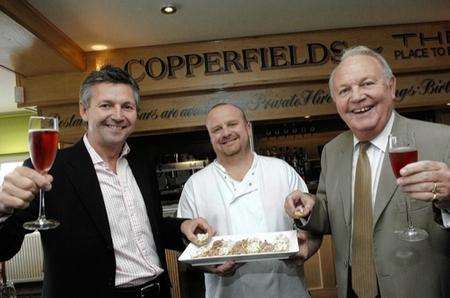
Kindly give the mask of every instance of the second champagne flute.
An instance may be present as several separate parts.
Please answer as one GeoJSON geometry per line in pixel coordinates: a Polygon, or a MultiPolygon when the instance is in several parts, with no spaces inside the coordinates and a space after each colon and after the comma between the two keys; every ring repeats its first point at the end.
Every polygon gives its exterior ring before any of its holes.
{"type": "MultiPolygon", "coordinates": [[[[389,135],[389,156],[391,164],[395,177],[399,179],[401,169],[408,164],[418,161],[418,151],[415,142],[414,133],[406,133],[404,134],[389,135]]],[[[412,242],[424,240],[428,237],[428,233],[425,230],[415,227],[409,213],[409,198],[406,198],[406,214],[408,227],[404,230],[400,231],[399,238],[406,241],[412,242]]]]}

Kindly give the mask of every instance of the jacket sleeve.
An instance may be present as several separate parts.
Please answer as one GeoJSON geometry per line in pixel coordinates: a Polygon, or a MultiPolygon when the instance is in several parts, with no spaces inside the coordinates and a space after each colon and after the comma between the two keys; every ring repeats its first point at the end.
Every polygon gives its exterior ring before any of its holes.
{"type": "Polygon", "coordinates": [[[0,224],[0,261],[6,261],[10,259],[20,250],[25,234],[24,230],[22,227],[22,223],[16,214],[14,214],[7,219],[7,220],[0,224]]]}
{"type": "Polygon", "coordinates": [[[186,247],[185,243],[187,240],[184,235],[181,231],[181,224],[187,219],[181,218],[177,218],[167,217],[163,219],[162,225],[163,229],[162,234],[163,240],[166,248],[179,251],[183,251],[186,247]]]}
{"type": "Polygon", "coordinates": [[[321,162],[321,171],[319,183],[318,188],[316,195],[316,199],[315,204],[307,222],[303,224],[298,219],[296,222],[298,228],[309,231],[313,234],[323,235],[324,234],[331,234],[330,222],[329,221],[328,208],[326,188],[326,173],[327,169],[326,162],[326,145],[322,153],[321,162]]]}
{"type": "MultiPolygon", "coordinates": [[[[445,229],[447,229],[450,233],[450,207],[445,210],[436,208],[433,204],[434,215],[435,214],[434,218],[435,222],[445,229]]],[[[447,165],[448,168],[450,168],[450,144],[447,140],[447,143],[445,146],[443,162],[447,165]]],[[[442,138],[448,140],[450,138],[450,134],[446,130],[448,137],[446,138],[442,138]]]]}
{"type": "MultiPolygon", "coordinates": [[[[20,249],[22,245],[24,238],[25,234],[32,232],[25,230],[22,226],[24,222],[34,220],[37,216],[37,200],[33,200],[28,208],[23,210],[15,210],[13,214],[0,224],[0,261],[6,261],[12,258],[20,249]]],[[[27,159],[23,165],[27,167],[32,167],[30,159],[27,159]]]]}

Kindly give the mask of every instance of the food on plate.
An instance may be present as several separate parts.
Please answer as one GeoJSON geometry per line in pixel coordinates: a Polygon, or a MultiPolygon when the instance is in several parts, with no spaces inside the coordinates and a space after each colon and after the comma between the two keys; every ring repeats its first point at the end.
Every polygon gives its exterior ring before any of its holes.
{"type": "Polygon", "coordinates": [[[289,239],[284,235],[279,235],[272,242],[265,239],[247,238],[232,240],[218,239],[206,246],[201,247],[194,253],[193,258],[215,257],[224,256],[242,255],[251,254],[283,252],[288,251],[289,245],[289,239]]]}
{"type": "Polygon", "coordinates": [[[195,236],[197,237],[197,242],[199,245],[203,245],[207,243],[209,239],[208,234],[206,233],[199,233],[195,236]]]}

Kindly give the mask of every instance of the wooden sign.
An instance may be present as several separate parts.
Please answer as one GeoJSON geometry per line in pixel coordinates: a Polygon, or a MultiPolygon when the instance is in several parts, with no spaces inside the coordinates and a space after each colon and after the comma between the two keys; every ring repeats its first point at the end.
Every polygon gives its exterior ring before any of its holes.
{"type": "MultiPolygon", "coordinates": [[[[139,82],[142,96],[206,90],[221,90],[230,88],[281,83],[310,81],[327,79],[331,71],[339,60],[344,48],[359,45],[366,45],[381,53],[388,61],[396,74],[422,71],[450,69],[450,22],[430,23],[320,31],[217,41],[134,48],[87,53],[87,69],[90,71],[108,63],[121,67],[130,73],[139,82]]],[[[22,83],[25,90],[25,105],[35,105],[42,106],[77,102],[79,87],[86,73],[57,74],[24,78],[22,83]]]]}
{"type": "MultiPolygon", "coordinates": [[[[176,129],[203,127],[206,113],[214,105],[220,102],[232,102],[242,107],[251,121],[293,118],[303,117],[308,115],[312,116],[336,114],[335,106],[328,92],[328,87],[326,83],[293,83],[269,87],[218,92],[188,93],[184,94],[148,97],[142,98],[141,109],[138,116],[139,120],[136,127],[136,133],[154,133],[176,129]]],[[[397,107],[410,107],[442,105],[449,101],[450,91],[450,72],[415,75],[405,75],[397,78],[397,94],[396,103],[397,107]]],[[[83,123],[78,113],[78,104],[73,104],[41,108],[45,115],[53,115],[59,117],[61,134],[63,139],[72,140],[80,137],[83,131],[83,123]]]]}

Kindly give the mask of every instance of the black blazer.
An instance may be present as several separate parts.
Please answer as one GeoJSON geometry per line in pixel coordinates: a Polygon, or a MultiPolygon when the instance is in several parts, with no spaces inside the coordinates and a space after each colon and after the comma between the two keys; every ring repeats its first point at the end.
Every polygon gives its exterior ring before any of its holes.
{"type": "MultiPolygon", "coordinates": [[[[45,193],[46,199],[47,217],[58,220],[61,224],[58,228],[41,232],[44,255],[44,276],[43,296],[52,298],[71,297],[111,297],[114,286],[116,266],[112,240],[106,211],[100,187],[93,164],[84,144],[81,140],[72,147],[59,151],[50,173],[53,177],[52,190],[45,193]]],[[[154,168],[148,158],[143,158],[132,150],[127,157],[128,161],[144,199],[160,261],[164,270],[162,277],[165,296],[169,297],[170,282],[168,277],[164,251],[165,248],[180,250],[184,249],[180,227],[183,219],[163,218],[154,168]]],[[[28,209],[17,211],[0,226],[0,260],[7,260],[13,257],[20,249],[26,231],[22,227],[23,222],[37,218],[38,202],[36,198],[28,209]]]]}

